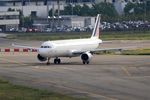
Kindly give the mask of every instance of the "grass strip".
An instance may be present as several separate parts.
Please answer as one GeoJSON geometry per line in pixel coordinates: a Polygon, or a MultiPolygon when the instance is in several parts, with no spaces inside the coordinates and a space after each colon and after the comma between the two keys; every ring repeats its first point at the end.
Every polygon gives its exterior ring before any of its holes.
{"type": "MultiPolygon", "coordinates": [[[[8,39],[16,39],[31,40],[42,40],[44,41],[49,40],[53,40],[68,39],[84,38],[87,38],[91,36],[91,32],[70,32],[72,33],[64,32],[59,33],[55,32],[57,33],[14,33],[7,36],[8,39]]],[[[124,31],[120,32],[102,32],[102,34],[100,36],[101,39],[104,40],[150,40],[150,31],[137,31],[139,32],[133,31],[122,32],[124,31]]]]}
{"type": "Polygon", "coordinates": [[[102,51],[96,52],[96,54],[101,55],[105,54],[112,55],[119,55],[117,54],[122,55],[150,55],[150,48],[146,48],[144,49],[140,49],[130,50],[116,51],[102,51]]]}
{"type": "Polygon", "coordinates": [[[61,94],[50,92],[45,90],[44,92],[44,90],[34,89],[22,86],[14,85],[10,83],[7,81],[0,80],[0,100],[88,100],[84,98],[83,99],[81,98],[77,98],[61,94]]]}

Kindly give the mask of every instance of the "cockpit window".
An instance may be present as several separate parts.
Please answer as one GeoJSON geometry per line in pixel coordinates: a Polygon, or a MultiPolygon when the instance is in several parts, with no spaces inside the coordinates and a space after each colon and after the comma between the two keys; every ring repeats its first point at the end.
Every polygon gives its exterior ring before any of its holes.
{"type": "Polygon", "coordinates": [[[41,46],[41,48],[51,48],[51,46],[41,46]]]}

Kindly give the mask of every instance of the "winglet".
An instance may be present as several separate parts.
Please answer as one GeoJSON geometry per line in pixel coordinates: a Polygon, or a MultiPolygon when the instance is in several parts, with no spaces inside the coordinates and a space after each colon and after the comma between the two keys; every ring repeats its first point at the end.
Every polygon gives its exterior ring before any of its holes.
{"type": "Polygon", "coordinates": [[[99,33],[100,29],[99,31],[100,21],[101,16],[102,15],[98,14],[96,20],[96,21],[93,32],[91,38],[99,38],[100,32],[99,33]]]}

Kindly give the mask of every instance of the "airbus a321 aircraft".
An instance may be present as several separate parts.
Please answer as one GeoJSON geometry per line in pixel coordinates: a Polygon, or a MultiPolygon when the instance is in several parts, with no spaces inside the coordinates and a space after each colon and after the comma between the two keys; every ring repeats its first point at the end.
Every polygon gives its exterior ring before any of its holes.
{"type": "Polygon", "coordinates": [[[103,40],[99,39],[99,34],[100,18],[100,14],[98,14],[97,17],[94,29],[90,38],[82,39],[77,39],[61,40],[51,41],[47,41],[42,44],[40,48],[36,48],[25,46],[18,45],[12,44],[13,46],[18,47],[32,49],[37,49],[38,53],[37,57],[39,61],[43,62],[46,61],[47,61],[47,65],[50,64],[50,58],[54,58],[54,64],[60,64],[61,62],[60,56],[61,57],[73,57],[80,56],[81,60],[82,60],[83,64],[89,64],[90,61],[94,52],[108,50],[121,50],[121,48],[108,48],[100,49],[98,48],[102,41],[103,40]]]}

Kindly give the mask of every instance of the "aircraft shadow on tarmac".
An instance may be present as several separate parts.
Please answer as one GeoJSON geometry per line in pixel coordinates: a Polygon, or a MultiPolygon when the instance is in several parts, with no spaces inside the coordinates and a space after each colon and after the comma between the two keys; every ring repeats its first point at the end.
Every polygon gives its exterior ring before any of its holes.
{"type": "Polygon", "coordinates": [[[12,65],[12,68],[13,66],[15,67],[15,66],[18,66],[19,65],[20,67],[28,66],[29,67],[29,66],[61,66],[61,65],[81,65],[82,66],[83,65],[83,66],[92,66],[92,65],[104,65],[104,64],[95,64],[95,63],[91,63],[87,65],[87,64],[84,65],[84,64],[81,63],[81,62],[62,62],[61,64],[54,64],[54,63],[50,63],[50,65],[46,65],[46,63],[36,63],[36,62],[34,62],[33,63],[31,62],[31,63],[30,62],[17,62],[16,64],[15,62],[1,62],[1,65],[5,66],[8,65],[11,66],[12,65]],[[20,65],[21,65],[21,66],[20,65]]]}

